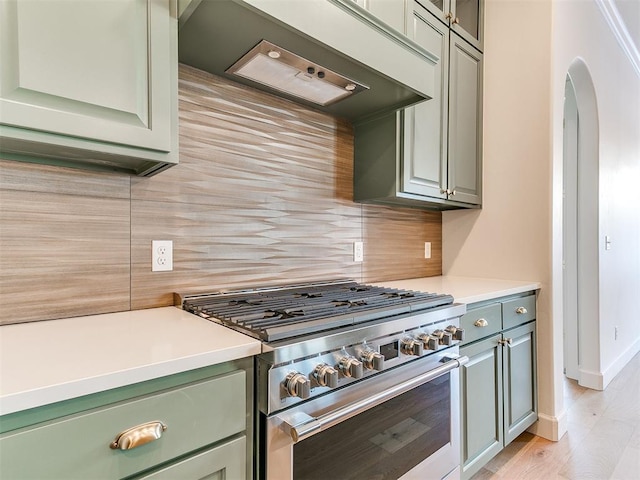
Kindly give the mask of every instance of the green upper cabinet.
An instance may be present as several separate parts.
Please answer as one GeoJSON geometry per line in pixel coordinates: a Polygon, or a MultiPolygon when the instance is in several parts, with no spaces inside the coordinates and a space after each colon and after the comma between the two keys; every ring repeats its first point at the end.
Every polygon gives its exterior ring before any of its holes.
{"type": "Polygon", "coordinates": [[[152,174],[177,162],[177,12],[175,0],[96,0],[89,2],[78,0],[7,0],[0,3],[0,56],[2,67],[0,75],[0,147],[3,158],[76,166],[113,169],[138,174],[152,174]]]}
{"type": "Polygon", "coordinates": [[[483,32],[484,0],[420,0],[418,1],[441,21],[469,43],[481,51],[483,50],[483,32]]]}
{"type": "Polygon", "coordinates": [[[481,204],[482,169],[482,53],[466,42],[418,3],[414,3],[412,14],[408,22],[407,36],[422,48],[439,58],[435,66],[434,80],[435,94],[432,99],[394,113],[360,122],[355,124],[355,138],[354,197],[355,201],[398,205],[429,209],[478,208],[481,204]]]}
{"type": "Polygon", "coordinates": [[[435,89],[438,93],[433,99],[406,109],[402,112],[404,158],[402,164],[402,190],[407,193],[443,199],[447,198],[444,186],[447,184],[447,154],[448,146],[446,132],[448,109],[449,31],[421,7],[416,6],[411,19],[409,32],[413,40],[430,51],[436,52],[440,60],[436,66],[435,89]]]}
{"type": "Polygon", "coordinates": [[[411,0],[352,0],[357,4],[369,12],[377,18],[399,32],[404,34],[407,28],[407,19],[410,17],[412,6],[411,0]]]}
{"type": "Polygon", "coordinates": [[[482,102],[483,62],[481,53],[452,33],[450,38],[449,75],[449,91],[448,100],[449,104],[448,119],[442,125],[447,125],[448,161],[447,195],[450,200],[476,205],[481,205],[482,171],[482,102]]]}

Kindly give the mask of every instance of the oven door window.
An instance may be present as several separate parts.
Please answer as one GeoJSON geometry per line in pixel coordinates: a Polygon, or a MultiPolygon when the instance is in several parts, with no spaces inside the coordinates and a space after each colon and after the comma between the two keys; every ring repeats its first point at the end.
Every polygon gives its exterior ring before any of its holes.
{"type": "Polygon", "coordinates": [[[450,375],[447,374],[360,414],[294,445],[294,480],[358,479],[373,478],[379,480],[396,480],[446,445],[451,441],[451,402],[450,375]]]}

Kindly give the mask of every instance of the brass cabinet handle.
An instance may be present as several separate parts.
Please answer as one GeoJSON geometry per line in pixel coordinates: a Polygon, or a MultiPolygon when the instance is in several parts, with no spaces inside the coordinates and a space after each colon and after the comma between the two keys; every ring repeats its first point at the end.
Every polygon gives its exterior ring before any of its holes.
{"type": "Polygon", "coordinates": [[[482,317],[474,322],[474,326],[479,327],[484,327],[488,326],[488,321],[482,317]]]}
{"type": "Polygon", "coordinates": [[[506,338],[502,340],[499,340],[498,344],[505,346],[503,345],[511,346],[512,342],[512,338],[506,338]]]}
{"type": "Polygon", "coordinates": [[[453,21],[452,23],[455,25],[455,24],[459,24],[460,21],[458,17],[456,17],[453,21]]]}
{"type": "Polygon", "coordinates": [[[454,17],[453,16],[452,12],[448,12],[445,16],[445,19],[450,20],[454,17]]]}
{"type": "Polygon", "coordinates": [[[525,314],[527,313],[527,309],[526,308],[521,306],[522,307],[519,307],[514,311],[518,314],[525,314]]]}
{"type": "Polygon", "coordinates": [[[114,440],[110,445],[111,449],[129,450],[159,439],[167,428],[167,427],[162,421],[152,421],[128,429],[118,434],[114,440]]]}
{"type": "Polygon", "coordinates": [[[456,195],[456,193],[457,193],[455,189],[453,190],[452,190],[448,193],[450,193],[450,195],[454,196],[452,195],[456,195]]]}

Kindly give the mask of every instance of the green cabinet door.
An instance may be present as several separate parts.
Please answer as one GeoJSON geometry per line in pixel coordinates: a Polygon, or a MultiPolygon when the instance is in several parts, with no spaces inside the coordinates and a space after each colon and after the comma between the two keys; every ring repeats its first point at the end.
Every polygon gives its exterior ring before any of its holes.
{"type": "Polygon", "coordinates": [[[483,50],[483,36],[484,0],[418,0],[423,5],[442,22],[463,38],[470,44],[481,51],[483,50]]]}
{"type": "Polygon", "coordinates": [[[434,94],[432,99],[397,112],[355,123],[354,156],[354,197],[356,201],[408,206],[431,209],[477,208],[481,203],[482,159],[482,54],[455,34],[419,3],[415,2],[407,27],[407,34],[412,40],[437,58],[434,70],[434,94]]]}
{"type": "Polygon", "coordinates": [[[451,200],[477,205],[481,204],[482,164],[482,54],[452,33],[450,39],[449,102],[448,133],[448,187],[451,200]]]}
{"type": "Polygon", "coordinates": [[[483,36],[484,0],[450,0],[451,8],[450,24],[453,31],[455,32],[475,47],[482,51],[483,49],[483,36]]]}
{"type": "Polygon", "coordinates": [[[171,465],[158,471],[137,478],[137,480],[164,480],[187,479],[226,480],[245,480],[251,477],[246,474],[245,458],[246,446],[246,437],[242,436],[236,439],[171,465]]]}
{"type": "Polygon", "coordinates": [[[505,401],[504,409],[505,419],[505,445],[512,441],[534,423],[537,418],[536,350],[535,321],[522,326],[503,332],[504,340],[504,379],[505,401]]]}
{"type": "Polygon", "coordinates": [[[462,479],[466,480],[470,478],[507,445],[537,420],[536,330],[536,294],[525,294],[474,304],[461,319],[461,324],[466,333],[460,349],[460,354],[469,357],[469,362],[461,368],[461,435],[462,479]]]}
{"type": "Polygon", "coordinates": [[[401,160],[402,182],[401,191],[429,197],[446,199],[445,186],[447,182],[447,148],[446,133],[448,102],[447,103],[449,58],[449,30],[419,5],[415,6],[410,25],[410,36],[417,43],[438,56],[439,60],[435,67],[435,94],[432,99],[402,111],[403,139],[403,155],[401,160]]]}
{"type": "MultiPolygon", "coordinates": [[[[76,413],[4,433],[0,437],[0,478],[15,480],[63,480],[80,479],[113,480],[139,474],[208,446],[221,443],[244,434],[250,421],[247,388],[247,374],[243,369],[209,379],[76,413]],[[167,430],[156,432],[156,439],[128,450],[113,448],[112,443],[121,433],[137,429],[130,437],[147,436],[150,430],[141,426],[162,421],[167,430]]],[[[244,442],[242,449],[237,448],[237,460],[244,465],[247,455],[244,442]]],[[[58,408],[75,408],[73,404],[83,404],[83,398],[66,401],[58,408]]],[[[57,409],[56,405],[44,408],[57,409]]]]}
{"type": "Polygon", "coordinates": [[[357,4],[368,11],[377,18],[395,30],[404,34],[406,30],[406,24],[409,12],[412,8],[412,0],[352,0],[357,4]]]}
{"type": "Polygon", "coordinates": [[[469,357],[469,362],[461,368],[461,421],[463,433],[462,440],[462,472],[463,478],[468,478],[476,472],[503,448],[503,435],[504,429],[503,418],[503,349],[500,343],[501,335],[499,334],[460,348],[460,354],[469,357]]]}
{"type": "Polygon", "coordinates": [[[144,173],[156,162],[177,163],[177,23],[174,0],[97,0],[89,2],[80,0],[7,0],[0,3],[0,33],[2,72],[0,78],[0,148],[8,158],[55,163],[79,166],[84,162],[93,166],[144,173]]]}

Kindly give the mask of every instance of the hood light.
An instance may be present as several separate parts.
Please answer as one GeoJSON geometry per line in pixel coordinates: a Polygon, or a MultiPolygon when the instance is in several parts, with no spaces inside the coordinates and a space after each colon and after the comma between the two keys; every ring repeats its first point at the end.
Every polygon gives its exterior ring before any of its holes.
{"type": "Polygon", "coordinates": [[[243,77],[316,104],[325,106],[370,88],[364,85],[305,59],[293,53],[279,47],[267,41],[263,40],[248,52],[226,71],[226,73],[243,77]]]}

